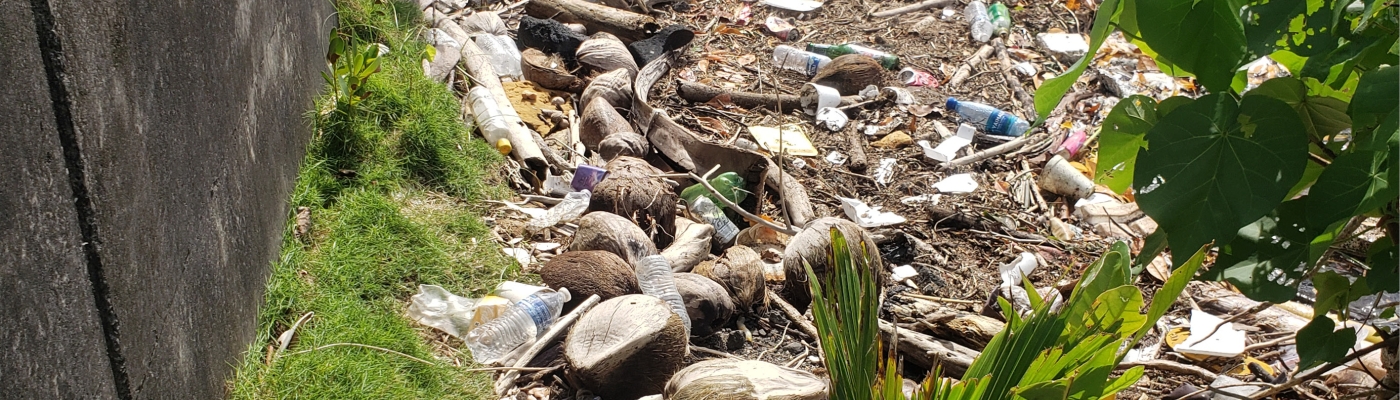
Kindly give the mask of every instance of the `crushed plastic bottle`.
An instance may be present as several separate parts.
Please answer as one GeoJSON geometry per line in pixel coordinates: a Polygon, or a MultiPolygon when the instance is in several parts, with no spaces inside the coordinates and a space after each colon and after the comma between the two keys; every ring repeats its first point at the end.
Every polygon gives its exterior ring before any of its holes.
{"type": "Polygon", "coordinates": [[[691,322],[683,300],[676,287],[675,280],[670,263],[663,255],[651,255],[642,258],[635,267],[639,285],[643,293],[665,301],[684,323],[687,333],[691,330],[691,322]]]}
{"type": "Polygon", "coordinates": [[[970,24],[970,33],[972,38],[979,42],[985,42],[989,41],[994,29],[989,17],[987,7],[979,0],[973,0],[965,9],[964,13],[970,24]]]}
{"type": "Polygon", "coordinates": [[[874,59],[885,68],[893,70],[899,68],[899,60],[898,56],[882,51],[855,44],[828,45],[826,44],[807,44],[806,50],[813,53],[822,54],[828,57],[833,58],[849,54],[859,54],[868,56],[874,59]]]}
{"type": "MultiPolygon", "coordinates": [[[[737,204],[746,199],[747,193],[744,189],[745,180],[735,172],[726,172],[710,179],[709,183],[727,199],[731,202],[737,204]]],[[[699,197],[703,196],[709,198],[713,204],[722,209],[725,207],[721,201],[702,184],[697,183],[681,191],[681,197],[687,204],[691,204],[699,197]]]]}
{"type": "Polygon", "coordinates": [[[487,34],[480,34],[475,37],[475,41],[484,53],[490,56],[490,62],[497,75],[518,79],[522,77],[523,72],[521,64],[522,56],[514,40],[508,36],[487,34]]]}
{"type": "Polygon", "coordinates": [[[489,89],[483,86],[475,86],[468,90],[468,99],[471,104],[472,112],[477,128],[481,131],[482,136],[486,138],[488,143],[492,143],[497,146],[497,150],[503,154],[511,153],[512,147],[509,141],[509,127],[506,115],[496,102],[489,89]]]}
{"type": "Polygon", "coordinates": [[[722,210],[711,201],[710,198],[701,196],[689,203],[690,211],[694,216],[713,226],[715,231],[714,238],[723,244],[731,243],[737,237],[739,230],[735,224],[729,220],[722,210]]]}
{"type": "Polygon", "coordinates": [[[1022,136],[1029,128],[1029,124],[1024,120],[994,107],[984,104],[972,102],[962,102],[950,97],[946,103],[946,108],[951,111],[955,111],[971,125],[979,127],[989,134],[1010,137],[1022,136]]]}
{"type": "Polygon", "coordinates": [[[570,301],[570,294],[566,288],[562,288],[557,292],[547,289],[535,293],[517,302],[501,316],[468,332],[464,341],[471,351],[474,360],[482,364],[495,363],[521,345],[530,342],[547,329],[560,316],[564,302],[570,301]]]}
{"type": "Polygon", "coordinates": [[[993,33],[998,35],[1007,33],[1012,25],[1008,8],[1003,4],[999,2],[991,5],[988,9],[988,17],[993,28],[993,33]]]}
{"type": "Polygon", "coordinates": [[[591,193],[588,189],[576,192],[573,192],[566,195],[564,200],[547,211],[543,216],[531,219],[526,226],[532,231],[540,231],[554,226],[562,222],[570,221],[578,218],[588,209],[591,198],[591,193]]]}
{"type": "Polygon", "coordinates": [[[787,45],[780,45],[775,47],[773,54],[773,61],[775,66],[781,68],[803,73],[809,76],[815,75],[820,68],[831,62],[831,58],[823,55],[798,49],[787,45]]]}

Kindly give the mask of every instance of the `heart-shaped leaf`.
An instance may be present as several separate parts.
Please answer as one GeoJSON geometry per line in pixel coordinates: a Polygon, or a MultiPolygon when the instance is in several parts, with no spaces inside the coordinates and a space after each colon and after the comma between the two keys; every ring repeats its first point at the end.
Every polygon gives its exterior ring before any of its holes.
{"type": "Polygon", "coordinates": [[[1199,81],[1212,91],[1221,92],[1229,91],[1234,72],[1244,61],[1247,52],[1244,25],[1239,15],[1240,6],[1236,0],[1156,0],[1136,2],[1136,20],[1143,39],[1152,45],[1160,57],[1179,67],[1196,75],[1199,81]]]}
{"type": "Polygon", "coordinates": [[[1139,94],[1120,100],[1105,119],[1100,132],[1100,149],[1095,175],[1096,182],[1105,186],[1117,193],[1123,193],[1131,184],[1138,150],[1147,144],[1143,136],[1157,123],[1156,100],[1139,94]]]}
{"type": "Polygon", "coordinates": [[[1335,324],[1329,317],[1323,316],[1314,318],[1311,322],[1298,331],[1296,338],[1298,344],[1297,351],[1299,355],[1298,371],[1305,370],[1326,362],[1333,362],[1340,361],[1353,346],[1356,340],[1354,328],[1350,328],[1334,331],[1335,324]]]}
{"type": "Polygon", "coordinates": [[[1307,87],[1302,81],[1291,77],[1269,79],[1256,88],[1248,92],[1244,96],[1254,96],[1259,95],[1268,96],[1283,101],[1294,108],[1298,113],[1310,135],[1318,140],[1329,138],[1345,129],[1351,128],[1351,118],[1347,114],[1348,104],[1344,101],[1332,97],[1318,96],[1307,96],[1307,87]]]}
{"type": "Polygon", "coordinates": [[[1146,135],[1150,147],[1139,151],[1134,179],[1138,205],[1167,232],[1170,248],[1190,249],[1212,241],[1229,241],[1241,227],[1254,222],[1281,203],[1286,193],[1300,179],[1306,160],[1307,144],[1306,133],[1296,112],[1284,102],[1265,96],[1247,96],[1239,103],[1226,94],[1211,94],[1179,107],[1163,117],[1146,135]]]}

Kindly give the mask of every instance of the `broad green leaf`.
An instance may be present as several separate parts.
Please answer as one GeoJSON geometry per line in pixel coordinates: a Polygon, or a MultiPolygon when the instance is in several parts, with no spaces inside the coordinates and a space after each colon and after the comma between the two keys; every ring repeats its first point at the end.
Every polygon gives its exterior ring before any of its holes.
{"type": "Polygon", "coordinates": [[[1342,309],[1352,302],[1369,293],[1365,278],[1358,279],[1355,284],[1343,276],[1333,271],[1326,271],[1312,276],[1313,284],[1317,292],[1314,307],[1314,318],[1326,316],[1329,311],[1342,309]]]}
{"type": "Polygon", "coordinates": [[[1112,21],[1120,11],[1120,0],[1105,0],[1099,7],[1091,30],[1089,48],[1085,55],[1065,72],[1053,78],[1046,80],[1036,91],[1034,98],[1034,106],[1037,116],[1036,125],[1042,124],[1054,108],[1058,105],[1065,95],[1082,74],[1112,29],[1112,21]]]}
{"type": "Polygon", "coordinates": [[[1151,45],[1160,57],[1179,67],[1196,75],[1198,80],[1210,90],[1218,92],[1229,91],[1234,71],[1244,63],[1247,50],[1243,24],[1239,16],[1240,8],[1238,2],[1231,0],[1153,0],[1136,3],[1137,23],[1143,40],[1151,45]]]}
{"type": "MultiPolygon", "coordinates": [[[[1339,1],[1333,0],[1268,0],[1251,2],[1246,11],[1248,16],[1245,28],[1249,43],[1250,50],[1257,55],[1269,54],[1275,48],[1285,49],[1305,57],[1311,56],[1329,51],[1337,47],[1338,36],[1333,34],[1334,10],[1339,1]]],[[[1343,6],[1351,0],[1344,0],[1343,6]]]]}
{"type": "Polygon", "coordinates": [[[1323,226],[1371,210],[1396,199],[1400,191],[1386,176],[1395,164],[1385,151],[1355,151],[1342,154],[1325,169],[1309,191],[1307,207],[1307,221],[1310,226],[1323,226]]]}
{"type": "Polygon", "coordinates": [[[1381,124],[1383,117],[1391,114],[1400,102],[1400,92],[1395,89],[1400,86],[1400,67],[1390,66],[1365,73],[1360,78],[1360,82],[1350,104],[1348,112],[1353,122],[1353,134],[1360,134],[1372,131],[1381,124]]]}
{"type": "Polygon", "coordinates": [[[1329,138],[1345,129],[1351,128],[1351,119],[1346,112],[1348,104],[1336,98],[1320,96],[1307,96],[1307,87],[1303,82],[1291,77],[1282,77],[1268,80],[1255,89],[1248,92],[1244,96],[1254,96],[1258,95],[1267,96],[1283,101],[1296,110],[1305,127],[1312,136],[1320,141],[1329,138]]]}
{"type": "Polygon", "coordinates": [[[1297,332],[1297,351],[1299,355],[1298,371],[1311,368],[1326,362],[1333,362],[1340,361],[1353,346],[1356,340],[1354,328],[1350,328],[1334,331],[1336,325],[1328,316],[1314,317],[1314,319],[1297,332]]]}
{"type": "Polygon", "coordinates": [[[1100,148],[1095,175],[1096,182],[1105,186],[1116,193],[1123,193],[1131,186],[1135,161],[1139,150],[1147,144],[1144,138],[1145,134],[1157,122],[1156,101],[1148,96],[1134,95],[1119,101],[1102,123],[1100,135],[1100,148]]]}
{"type": "Polygon", "coordinates": [[[1373,290],[1395,292],[1400,291],[1400,260],[1397,256],[1397,249],[1391,237],[1387,236],[1379,239],[1373,243],[1368,251],[1367,261],[1371,269],[1367,272],[1366,277],[1371,284],[1373,290]]]}
{"type": "Polygon", "coordinates": [[[1150,147],[1140,150],[1134,178],[1139,206],[1165,230],[1172,248],[1194,248],[1206,243],[1233,238],[1240,227],[1253,222],[1281,203],[1285,194],[1299,179],[1306,161],[1307,143],[1306,134],[1296,113],[1284,102],[1265,96],[1248,96],[1238,103],[1226,94],[1214,94],[1202,97],[1167,114],[1146,135],[1150,147]]]}
{"type": "Polygon", "coordinates": [[[1126,285],[1105,292],[1099,295],[1091,306],[1091,311],[1083,316],[1085,327],[1094,331],[1125,335],[1133,333],[1140,329],[1145,320],[1144,316],[1139,313],[1143,300],[1141,291],[1134,286],[1126,285]]]}
{"type": "Polygon", "coordinates": [[[1019,398],[1030,399],[1062,399],[1067,398],[1070,384],[1069,379],[1058,379],[1054,380],[1039,381],[1033,384],[1023,387],[1019,387],[1014,390],[1014,394],[1019,398]]]}
{"type": "MultiPolygon", "coordinates": [[[[1304,190],[1310,188],[1325,169],[1325,166],[1311,160],[1305,164],[1305,168],[1301,178],[1288,192],[1285,198],[1294,198],[1304,190]]],[[[1309,150],[1312,151],[1312,145],[1309,150]]]]}
{"type": "Polygon", "coordinates": [[[1364,37],[1357,40],[1340,40],[1340,45],[1335,43],[1326,51],[1309,57],[1302,70],[1300,76],[1318,78],[1327,78],[1329,82],[1334,82],[1333,87],[1340,87],[1342,81],[1349,77],[1352,72],[1353,59],[1369,48],[1374,46],[1382,48],[1389,47],[1389,42],[1381,42],[1378,38],[1364,37]],[[1334,69],[1337,65],[1342,65],[1342,69],[1334,69]]]}
{"type": "Polygon", "coordinates": [[[1195,100],[1184,96],[1173,96],[1159,102],[1157,106],[1157,112],[1159,119],[1169,114],[1178,108],[1191,103],[1195,100]]]}
{"type": "Polygon", "coordinates": [[[1117,378],[1107,384],[1104,389],[1103,394],[1105,396],[1119,392],[1135,384],[1144,374],[1144,366],[1136,366],[1125,371],[1117,378]]]}
{"type": "Polygon", "coordinates": [[[1276,210],[1239,230],[1236,238],[1220,248],[1215,267],[1203,274],[1202,279],[1231,281],[1244,295],[1258,301],[1284,302],[1292,299],[1296,293],[1295,285],[1323,254],[1343,225],[1341,222],[1316,226],[1308,225],[1307,197],[1284,202],[1276,210]]]}
{"type": "MultiPolygon", "coordinates": [[[[1167,248],[1167,237],[1164,231],[1157,229],[1146,237],[1143,245],[1133,265],[1131,272],[1132,275],[1138,275],[1158,255],[1167,248]]],[[[1181,262],[1186,260],[1177,257],[1176,261],[1181,262]]]]}
{"type": "Polygon", "coordinates": [[[1078,316],[1089,312],[1095,299],[1104,292],[1117,287],[1129,284],[1131,279],[1131,268],[1128,264],[1131,254],[1125,242],[1115,242],[1101,258],[1090,265],[1071,294],[1062,313],[1063,315],[1078,316]]]}

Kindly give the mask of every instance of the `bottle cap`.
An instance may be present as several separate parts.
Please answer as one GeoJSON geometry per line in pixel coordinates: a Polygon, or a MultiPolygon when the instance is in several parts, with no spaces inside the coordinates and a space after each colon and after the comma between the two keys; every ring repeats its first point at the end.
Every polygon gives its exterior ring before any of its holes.
{"type": "Polygon", "coordinates": [[[945,107],[950,110],[953,110],[957,108],[958,102],[955,98],[949,97],[945,103],[945,107]]]}

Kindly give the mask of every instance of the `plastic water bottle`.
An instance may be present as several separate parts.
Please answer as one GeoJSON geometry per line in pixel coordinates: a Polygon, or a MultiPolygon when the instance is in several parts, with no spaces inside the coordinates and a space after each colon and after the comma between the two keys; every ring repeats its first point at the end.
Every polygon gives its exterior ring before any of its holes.
{"type": "Polygon", "coordinates": [[[856,44],[826,45],[828,44],[809,44],[805,47],[807,51],[833,58],[849,54],[859,54],[868,56],[874,59],[885,68],[894,70],[899,68],[899,60],[898,56],[882,51],[856,44]]]}
{"type": "Polygon", "coordinates": [[[781,68],[803,73],[808,76],[812,76],[816,74],[819,68],[832,61],[829,57],[819,54],[801,50],[787,45],[780,45],[774,48],[773,57],[774,65],[781,68]]]}
{"type": "Polygon", "coordinates": [[[1016,137],[1023,135],[1029,128],[1028,122],[1013,115],[986,104],[971,102],[962,102],[950,97],[946,103],[947,110],[955,111],[970,124],[981,128],[986,132],[993,135],[1016,137]]]}
{"type": "Polygon", "coordinates": [[[465,341],[472,354],[474,360],[482,364],[488,364],[496,362],[522,344],[530,342],[547,329],[560,315],[564,303],[570,300],[570,294],[566,288],[562,288],[557,292],[546,289],[535,293],[517,302],[501,316],[482,325],[468,332],[465,341]]]}
{"type": "Polygon", "coordinates": [[[664,256],[658,255],[651,255],[642,258],[635,267],[639,285],[643,293],[665,301],[680,318],[683,322],[688,333],[691,328],[691,321],[686,310],[685,303],[677,290],[673,273],[671,266],[664,256]]]}
{"type": "MultiPolygon", "coordinates": [[[[747,198],[747,193],[743,188],[745,183],[744,179],[736,173],[732,172],[727,172],[710,179],[709,183],[727,199],[731,202],[737,204],[747,198]]],[[[704,185],[698,183],[684,189],[681,193],[681,198],[689,204],[694,202],[696,198],[703,196],[710,198],[711,202],[721,209],[725,207],[704,185]]]]}
{"type": "Polygon", "coordinates": [[[729,220],[722,210],[718,207],[707,197],[702,196],[689,203],[690,212],[697,217],[703,220],[714,228],[715,232],[715,238],[722,243],[730,243],[737,237],[739,230],[735,224],[729,220]]]}
{"type": "Polygon", "coordinates": [[[496,145],[498,150],[503,154],[510,153],[512,147],[509,142],[509,123],[504,112],[495,101],[489,89],[482,86],[474,86],[468,92],[468,99],[471,104],[473,117],[478,128],[489,143],[496,145]]]}
{"type": "Polygon", "coordinates": [[[588,189],[576,192],[573,192],[566,195],[564,200],[547,211],[543,216],[531,219],[527,224],[527,228],[533,231],[538,231],[549,228],[559,223],[579,218],[588,209],[591,199],[591,193],[588,189]]]}
{"type": "Polygon", "coordinates": [[[492,67],[498,75],[519,79],[523,73],[521,64],[522,56],[513,39],[508,36],[485,34],[475,36],[475,41],[484,53],[490,55],[492,67]]]}
{"type": "Polygon", "coordinates": [[[988,8],[988,16],[995,34],[1005,34],[1011,26],[1011,21],[1008,8],[1003,3],[995,3],[988,8]]]}
{"type": "Polygon", "coordinates": [[[974,0],[966,7],[964,12],[970,23],[970,27],[971,37],[978,42],[987,42],[990,38],[993,31],[993,26],[990,21],[987,9],[984,3],[979,0],[974,0]]]}

